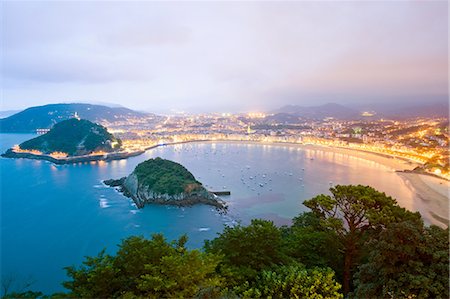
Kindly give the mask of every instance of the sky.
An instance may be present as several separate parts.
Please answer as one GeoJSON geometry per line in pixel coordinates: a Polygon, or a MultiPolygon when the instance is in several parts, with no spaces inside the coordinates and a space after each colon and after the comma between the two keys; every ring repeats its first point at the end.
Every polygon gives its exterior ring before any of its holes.
{"type": "Polygon", "coordinates": [[[217,2],[87,1],[77,2],[1,1],[1,55],[2,70],[0,110],[12,110],[51,103],[70,102],[108,103],[151,112],[178,111],[200,112],[215,111],[230,112],[267,110],[290,104],[307,106],[331,102],[344,104],[365,103],[422,102],[448,99],[448,1],[325,1],[217,2]]]}

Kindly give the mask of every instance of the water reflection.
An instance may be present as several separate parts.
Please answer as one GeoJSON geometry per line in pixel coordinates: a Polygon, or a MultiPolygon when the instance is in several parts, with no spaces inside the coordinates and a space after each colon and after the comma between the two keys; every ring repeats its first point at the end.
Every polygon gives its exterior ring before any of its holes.
{"type": "Polygon", "coordinates": [[[233,225],[239,221],[246,225],[254,217],[261,217],[282,224],[306,210],[302,203],[318,194],[327,192],[331,184],[357,184],[370,185],[396,198],[400,205],[411,210],[418,210],[423,202],[414,195],[414,189],[391,169],[376,162],[342,153],[308,147],[228,143],[185,144],[156,148],[136,157],[116,161],[56,166],[50,163],[20,159],[1,159],[2,181],[1,197],[2,201],[2,271],[27,271],[39,278],[35,288],[48,292],[60,290],[60,282],[65,279],[63,267],[72,264],[80,264],[85,255],[94,255],[106,247],[109,252],[115,251],[120,240],[130,235],[148,235],[154,232],[163,232],[170,240],[184,233],[188,233],[190,240],[189,246],[201,247],[205,239],[212,238],[223,229],[223,225],[233,225]],[[223,198],[230,203],[230,214],[220,215],[208,206],[197,206],[183,209],[159,206],[148,206],[138,211],[131,201],[112,188],[108,188],[101,184],[101,180],[126,176],[141,162],[158,156],[179,162],[192,172],[209,190],[221,190],[225,185],[232,192],[231,196],[223,198]]]}

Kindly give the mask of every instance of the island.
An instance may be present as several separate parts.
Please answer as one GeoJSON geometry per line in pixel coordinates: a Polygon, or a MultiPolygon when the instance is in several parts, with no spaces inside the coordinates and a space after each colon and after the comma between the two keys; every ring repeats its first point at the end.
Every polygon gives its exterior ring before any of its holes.
{"type": "Polygon", "coordinates": [[[87,120],[74,118],[56,123],[49,132],[24,142],[9,149],[0,156],[8,158],[23,158],[45,160],[58,164],[63,164],[94,161],[105,160],[116,160],[138,155],[144,151],[129,152],[121,150],[122,141],[109,133],[105,127],[87,120]]]}
{"type": "Polygon", "coordinates": [[[190,206],[196,204],[206,204],[211,205],[221,210],[226,210],[227,206],[225,202],[218,197],[212,192],[206,190],[200,182],[196,180],[192,173],[188,171],[185,167],[178,163],[157,157],[159,158],[146,160],[138,165],[130,175],[116,180],[112,179],[103,181],[108,186],[115,187],[126,196],[132,199],[138,208],[142,208],[147,204],[158,204],[184,206],[190,206]]]}

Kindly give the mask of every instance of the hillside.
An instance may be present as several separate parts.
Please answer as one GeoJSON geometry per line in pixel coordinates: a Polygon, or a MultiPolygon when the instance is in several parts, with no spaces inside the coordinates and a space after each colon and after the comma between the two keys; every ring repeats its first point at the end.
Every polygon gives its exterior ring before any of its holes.
{"type": "Polygon", "coordinates": [[[111,108],[106,106],[86,104],[74,103],[72,104],[52,104],[41,106],[32,107],[0,120],[0,132],[5,133],[25,133],[34,132],[39,128],[50,128],[57,123],[72,118],[76,114],[83,119],[98,123],[120,121],[124,121],[128,119],[145,117],[147,114],[120,107],[111,108]]]}
{"type": "Polygon", "coordinates": [[[359,118],[359,112],[345,106],[333,103],[329,103],[323,105],[306,107],[295,105],[288,105],[280,108],[271,112],[274,114],[288,114],[303,118],[312,119],[322,119],[328,117],[333,117],[339,119],[350,119],[359,118]]]}
{"type": "Polygon", "coordinates": [[[159,158],[150,159],[139,164],[129,176],[118,180],[107,180],[103,182],[108,185],[114,187],[121,187],[123,193],[127,196],[131,197],[140,209],[147,203],[151,203],[177,205],[190,205],[198,203],[210,204],[219,208],[224,208],[223,203],[219,202],[212,193],[207,191],[184,166],[172,161],[159,158]]]}
{"type": "Polygon", "coordinates": [[[61,152],[66,153],[70,156],[82,155],[91,153],[95,151],[101,151],[110,152],[121,147],[121,141],[108,132],[105,127],[91,122],[87,120],[80,120],[72,118],[56,124],[49,132],[45,134],[24,142],[19,145],[21,149],[28,150],[38,150],[44,153],[61,152]]]}
{"type": "Polygon", "coordinates": [[[376,111],[378,115],[386,118],[393,119],[404,119],[420,117],[434,117],[449,118],[449,101],[439,101],[441,102],[410,103],[393,103],[389,105],[373,104],[375,105],[366,105],[367,108],[364,110],[371,110],[376,111]]]}

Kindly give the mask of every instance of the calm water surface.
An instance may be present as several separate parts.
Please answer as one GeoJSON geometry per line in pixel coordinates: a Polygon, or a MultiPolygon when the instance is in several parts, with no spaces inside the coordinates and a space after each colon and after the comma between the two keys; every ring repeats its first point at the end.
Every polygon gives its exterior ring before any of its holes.
{"type": "MultiPolygon", "coordinates": [[[[1,273],[3,277],[13,275],[18,283],[31,277],[35,282],[31,288],[48,293],[64,290],[59,283],[66,279],[64,266],[79,265],[85,255],[95,255],[105,247],[109,253],[115,252],[120,241],[130,235],[149,236],[153,233],[162,232],[170,240],[186,233],[189,237],[189,247],[201,247],[204,240],[214,238],[224,225],[232,225],[240,221],[245,225],[253,218],[263,218],[272,220],[278,224],[288,224],[291,218],[306,210],[301,202],[321,193],[325,193],[332,184],[361,184],[370,185],[397,198],[402,206],[415,211],[413,193],[393,170],[377,163],[348,155],[292,146],[222,143],[193,143],[157,148],[137,157],[118,161],[56,166],[48,162],[19,159],[0,159],[1,183],[1,273]],[[181,163],[189,170],[210,190],[231,190],[232,196],[222,198],[230,203],[230,212],[226,215],[220,215],[215,209],[203,205],[187,208],[159,206],[148,206],[138,211],[129,199],[125,198],[113,189],[106,187],[100,182],[105,179],[127,176],[139,162],[157,156],[181,163]]],[[[22,134],[0,134],[2,151],[34,136],[22,134]]]]}

